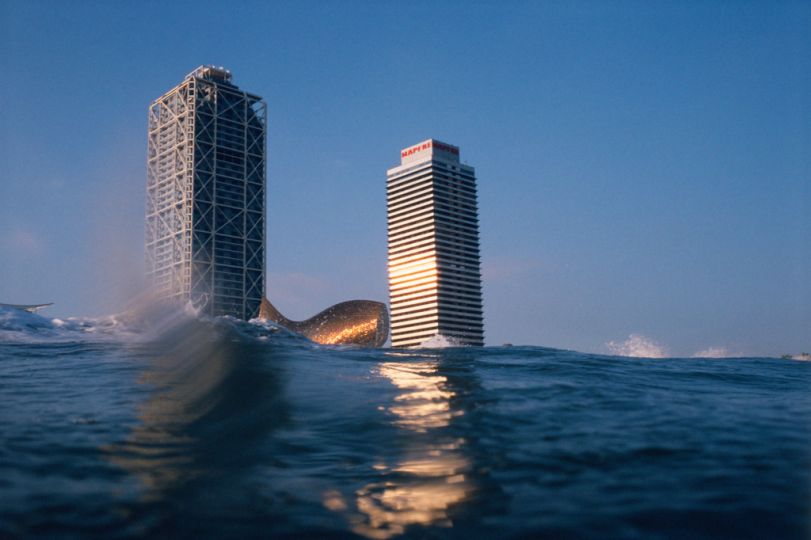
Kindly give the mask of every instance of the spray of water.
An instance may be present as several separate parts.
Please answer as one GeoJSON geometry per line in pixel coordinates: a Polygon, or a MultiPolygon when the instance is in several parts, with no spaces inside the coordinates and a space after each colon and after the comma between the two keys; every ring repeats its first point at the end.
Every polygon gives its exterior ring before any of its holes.
{"type": "Polygon", "coordinates": [[[437,334],[421,343],[417,348],[428,349],[436,349],[460,347],[465,345],[450,337],[445,336],[441,334],[437,334]]]}
{"type": "Polygon", "coordinates": [[[667,349],[649,338],[638,334],[631,334],[626,341],[618,342],[611,341],[605,345],[611,353],[618,356],[654,358],[664,358],[668,356],[667,349]]]}

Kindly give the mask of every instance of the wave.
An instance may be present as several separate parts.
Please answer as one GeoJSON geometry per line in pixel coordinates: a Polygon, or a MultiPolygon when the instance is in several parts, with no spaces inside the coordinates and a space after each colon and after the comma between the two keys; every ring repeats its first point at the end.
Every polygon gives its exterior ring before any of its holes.
{"type": "Polygon", "coordinates": [[[181,307],[156,306],[133,308],[120,313],[99,317],[48,318],[38,314],[14,308],[0,307],[0,343],[52,343],[80,341],[148,341],[168,333],[173,329],[194,321],[210,326],[230,329],[238,336],[245,339],[267,340],[271,335],[282,335],[310,342],[272,322],[256,319],[246,322],[229,316],[211,317],[201,315],[191,304],[181,307]]]}
{"type": "MultiPolygon", "coordinates": [[[[640,334],[631,334],[625,341],[619,342],[610,341],[604,345],[612,355],[618,356],[661,359],[673,357],[668,347],[640,334]]],[[[713,358],[717,359],[734,358],[742,358],[747,356],[743,353],[731,352],[728,348],[721,346],[711,346],[698,351],[691,355],[692,358],[713,358]]]]}
{"type": "MultiPolygon", "coordinates": [[[[256,318],[245,322],[230,316],[210,317],[202,314],[190,304],[180,307],[174,306],[140,305],[115,314],[98,317],[83,317],[49,318],[37,313],[9,307],[0,307],[0,344],[26,344],[92,341],[148,342],[157,338],[177,327],[192,321],[196,321],[211,328],[230,329],[239,339],[264,341],[289,339],[297,343],[319,348],[342,349],[348,346],[332,345],[317,345],[305,337],[271,321],[256,318]]],[[[624,341],[610,341],[603,346],[614,356],[663,359],[672,357],[668,347],[640,334],[632,334],[624,341]]],[[[452,337],[437,334],[419,344],[415,349],[439,349],[468,347],[452,337]]],[[[711,346],[691,354],[691,358],[747,358],[746,353],[732,352],[723,346],[711,346]]],[[[811,361],[811,354],[782,355],[784,359],[811,361]]]]}
{"type": "Polygon", "coordinates": [[[58,341],[63,340],[74,340],[92,336],[98,338],[112,337],[119,338],[129,333],[127,326],[120,316],[112,315],[98,318],[72,317],[64,319],[58,318],[47,318],[41,315],[14,308],[0,307],[0,342],[58,341]]]}
{"type": "Polygon", "coordinates": [[[744,355],[731,353],[727,348],[721,347],[713,346],[697,352],[692,355],[693,358],[727,358],[740,357],[744,355]]]}
{"type": "Polygon", "coordinates": [[[644,336],[637,334],[631,334],[628,339],[622,342],[608,342],[606,346],[612,355],[632,357],[655,358],[665,358],[669,356],[666,348],[650,339],[644,336]]]}

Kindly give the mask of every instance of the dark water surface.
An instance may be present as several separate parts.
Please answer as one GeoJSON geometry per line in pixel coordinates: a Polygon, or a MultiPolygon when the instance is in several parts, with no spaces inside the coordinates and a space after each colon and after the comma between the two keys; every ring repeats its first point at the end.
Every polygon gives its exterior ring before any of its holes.
{"type": "Polygon", "coordinates": [[[226,321],[186,321],[152,341],[96,323],[47,324],[0,324],[0,537],[119,538],[123,537],[184,538],[809,538],[811,515],[811,363],[773,359],[645,359],[596,356],[536,347],[396,351],[325,348],[263,327],[226,321]]]}

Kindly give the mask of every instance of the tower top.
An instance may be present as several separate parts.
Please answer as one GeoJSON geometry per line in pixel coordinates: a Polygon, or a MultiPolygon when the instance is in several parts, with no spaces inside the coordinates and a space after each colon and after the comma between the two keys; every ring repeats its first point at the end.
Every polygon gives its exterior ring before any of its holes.
{"type": "Polygon", "coordinates": [[[407,148],[401,150],[401,165],[437,158],[446,161],[457,163],[459,162],[459,147],[442,142],[435,139],[429,139],[407,148]]]}
{"type": "Polygon", "coordinates": [[[230,83],[231,81],[232,75],[230,71],[221,66],[206,65],[202,65],[197,68],[187,75],[187,78],[198,78],[210,80],[218,82],[223,82],[230,83]]]}

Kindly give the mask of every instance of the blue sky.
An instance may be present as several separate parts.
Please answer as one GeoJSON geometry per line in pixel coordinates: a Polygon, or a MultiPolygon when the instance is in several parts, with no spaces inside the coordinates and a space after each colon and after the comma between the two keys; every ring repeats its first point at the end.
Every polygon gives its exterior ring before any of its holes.
{"type": "Polygon", "coordinates": [[[463,160],[476,167],[479,184],[486,336],[488,344],[508,342],[607,352],[633,335],[675,356],[713,348],[732,354],[770,355],[811,350],[811,3],[805,2],[171,2],[12,2],[0,1],[3,115],[0,127],[0,302],[55,302],[51,316],[98,315],[118,310],[142,273],[147,105],[200,64],[226,65],[238,86],[266,97],[269,116],[268,209],[268,295],[289,317],[307,317],[331,303],[352,298],[386,300],[385,170],[398,163],[398,150],[431,136],[460,146],[463,160]]]}

